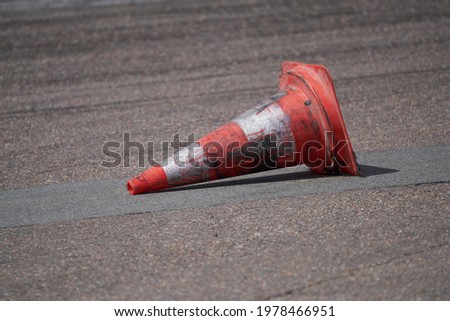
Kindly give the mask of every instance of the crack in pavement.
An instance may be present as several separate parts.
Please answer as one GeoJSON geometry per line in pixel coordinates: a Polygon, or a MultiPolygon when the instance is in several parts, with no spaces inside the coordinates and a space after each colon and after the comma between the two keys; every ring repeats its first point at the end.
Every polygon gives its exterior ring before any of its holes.
{"type": "Polygon", "coordinates": [[[388,260],[379,263],[371,264],[345,272],[341,274],[334,277],[320,279],[305,286],[290,289],[271,295],[261,298],[266,301],[271,300],[285,300],[287,296],[301,294],[306,291],[310,289],[321,285],[327,283],[337,280],[341,279],[345,279],[353,276],[358,273],[368,274],[363,272],[365,271],[383,266],[385,266],[397,261],[414,256],[419,255],[423,253],[432,251],[449,245],[448,241],[444,243],[439,244],[423,249],[423,250],[405,254],[403,254],[398,257],[394,257],[388,260]]]}

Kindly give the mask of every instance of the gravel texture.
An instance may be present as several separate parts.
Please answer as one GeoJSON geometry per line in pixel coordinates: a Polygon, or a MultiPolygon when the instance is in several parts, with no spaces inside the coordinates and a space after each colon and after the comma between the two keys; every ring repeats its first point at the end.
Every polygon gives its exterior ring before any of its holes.
{"type": "MultiPolygon", "coordinates": [[[[40,1],[27,3],[14,1],[0,4],[0,196],[25,188],[58,189],[61,183],[86,184],[95,179],[130,177],[140,171],[135,151],[130,155],[131,167],[102,168],[102,143],[122,140],[124,131],[130,133],[133,140],[159,142],[170,140],[178,131],[184,139],[190,134],[203,135],[275,92],[280,65],[285,59],[326,65],[332,74],[350,137],[357,153],[380,151],[397,153],[401,150],[436,146],[441,152],[449,142],[450,1],[397,0],[269,1],[238,0],[186,1],[177,0],[112,6],[104,5],[107,1],[40,1]]],[[[285,300],[450,300],[449,201],[450,184],[444,174],[440,183],[339,191],[273,198],[269,200],[233,199],[226,204],[137,213],[46,224],[0,228],[0,299],[5,300],[179,300],[232,299],[285,300]]],[[[36,213],[66,201],[68,207],[80,204],[79,218],[89,212],[81,210],[88,202],[64,196],[55,200],[51,198],[36,207],[36,213]]],[[[209,188],[166,193],[179,202],[181,196],[197,191],[197,197],[207,197],[209,188]]],[[[266,189],[269,182],[244,185],[250,195],[266,189]]],[[[382,172],[392,181],[405,167],[403,162],[396,170],[382,172]]],[[[426,170],[414,171],[414,182],[426,182],[426,170]]],[[[157,148],[152,157],[159,159],[162,151],[157,148]]],[[[7,212],[10,204],[0,209],[10,215],[21,211],[7,212]]],[[[55,217],[64,214],[62,210],[50,212],[55,217]]],[[[435,171],[435,162],[426,166],[435,171]]],[[[283,185],[286,176],[275,183],[283,185]]],[[[20,190],[19,197],[29,190],[20,190]]]]}
{"type": "MultiPolygon", "coordinates": [[[[356,150],[377,150],[449,144],[449,129],[450,7],[447,2],[401,1],[333,1],[319,4],[312,0],[298,2],[276,1],[165,1],[161,3],[94,7],[77,6],[59,9],[0,12],[0,124],[1,158],[0,189],[12,189],[46,184],[104,178],[131,176],[139,171],[136,150],[131,154],[131,167],[105,168],[99,165],[106,158],[102,153],[102,144],[107,141],[123,141],[123,132],[130,132],[132,139],[143,142],[154,141],[157,146],[180,132],[183,139],[193,132],[199,137],[227,121],[276,91],[278,71],[283,60],[291,60],[323,64],[331,71],[351,139],[356,150]]],[[[160,159],[160,149],[156,149],[154,159],[160,159]]]]}

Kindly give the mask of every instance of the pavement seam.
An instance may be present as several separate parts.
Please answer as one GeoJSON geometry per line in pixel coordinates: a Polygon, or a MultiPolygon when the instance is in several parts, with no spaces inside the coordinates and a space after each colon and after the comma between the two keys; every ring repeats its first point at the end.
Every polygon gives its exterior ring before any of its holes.
{"type": "MultiPolygon", "coordinates": [[[[88,217],[63,221],[55,221],[47,223],[42,223],[30,224],[14,226],[0,226],[0,230],[3,229],[12,229],[16,228],[19,229],[23,227],[42,226],[47,225],[45,226],[56,225],[66,223],[71,223],[83,221],[97,220],[107,218],[111,216],[95,216],[93,217],[88,217]]],[[[439,185],[446,184],[450,183],[450,181],[440,181],[436,182],[418,183],[406,185],[398,185],[383,187],[362,188],[356,189],[349,189],[344,192],[349,192],[369,190],[373,191],[380,190],[386,190],[397,189],[403,187],[407,188],[424,186],[431,185],[439,185]]],[[[156,212],[147,211],[133,212],[122,214],[114,215],[114,217],[120,218],[130,216],[147,215],[151,214],[156,215],[169,212],[177,211],[179,209],[171,209],[167,210],[163,210],[156,212]]],[[[321,193],[314,193],[306,195],[299,195],[305,197],[324,194],[329,195],[339,194],[342,192],[325,192],[321,193]]],[[[217,206],[222,206],[228,203],[216,203],[218,204],[201,206],[197,208],[205,208],[217,206]]],[[[242,201],[233,203],[235,205],[239,205],[253,202],[251,200],[242,201]]],[[[277,198],[281,200],[291,198],[294,196],[290,196],[285,196],[277,198]]],[[[219,221],[213,215],[214,222],[219,223],[219,221]]],[[[220,233],[220,228],[217,228],[217,233],[220,233]]],[[[266,200],[270,201],[271,199],[266,200]]]]}
{"type": "Polygon", "coordinates": [[[126,179],[112,179],[62,184],[57,184],[17,190],[0,191],[0,227],[6,227],[85,219],[91,217],[98,217],[150,213],[161,213],[169,210],[202,208],[230,203],[276,199],[295,196],[337,193],[346,191],[405,186],[413,186],[417,184],[438,184],[450,181],[450,173],[448,161],[449,146],[430,147],[380,152],[358,153],[358,161],[366,171],[366,177],[332,176],[314,175],[304,166],[292,167],[210,182],[189,187],[182,187],[157,193],[134,196],[130,196],[125,188],[126,179]]]}

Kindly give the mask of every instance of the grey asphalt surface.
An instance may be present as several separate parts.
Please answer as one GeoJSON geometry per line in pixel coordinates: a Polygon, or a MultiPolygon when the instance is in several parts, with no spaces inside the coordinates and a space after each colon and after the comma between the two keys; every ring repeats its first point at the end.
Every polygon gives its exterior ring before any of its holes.
{"type": "Polygon", "coordinates": [[[93,299],[176,300],[181,299],[204,300],[244,299],[253,300],[277,299],[290,300],[298,299],[409,300],[424,300],[449,299],[448,269],[450,264],[448,235],[450,183],[395,188],[360,190],[337,193],[287,197],[271,200],[239,202],[211,207],[165,211],[159,213],[118,216],[58,223],[0,229],[2,244],[2,298],[7,299],[93,299]]]}
{"type": "MultiPolygon", "coordinates": [[[[121,5],[70,1],[64,4],[53,1],[29,4],[10,2],[0,5],[0,190],[0,299],[161,299],[290,299],[450,300],[450,198],[448,158],[449,133],[450,1],[267,1],[167,1],[121,5]],[[131,167],[103,168],[101,148],[106,141],[121,141],[124,131],[140,142],[170,140],[174,133],[203,135],[276,91],[278,70],[283,59],[325,64],[332,74],[350,138],[361,163],[369,173],[367,178],[318,177],[300,168],[273,171],[175,191],[132,197],[127,195],[122,183],[139,171],[136,153],[131,155],[131,167]]],[[[157,149],[153,155],[158,160],[162,150],[157,149]]]]}

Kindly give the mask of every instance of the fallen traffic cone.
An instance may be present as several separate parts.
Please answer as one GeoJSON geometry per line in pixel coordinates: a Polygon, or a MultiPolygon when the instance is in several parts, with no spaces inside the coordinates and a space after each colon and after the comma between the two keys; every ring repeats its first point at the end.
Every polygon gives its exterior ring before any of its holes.
{"type": "Polygon", "coordinates": [[[290,62],[284,62],[280,73],[279,92],[226,124],[213,131],[196,142],[180,150],[161,164],[150,168],[128,182],[127,187],[131,194],[154,192],[166,188],[240,175],[256,171],[304,164],[317,173],[334,173],[338,172],[350,175],[359,175],[357,163],[343,120],[330,74],[324,66],[290,62]]]}

